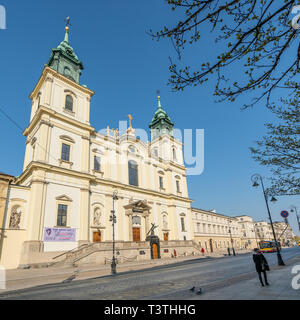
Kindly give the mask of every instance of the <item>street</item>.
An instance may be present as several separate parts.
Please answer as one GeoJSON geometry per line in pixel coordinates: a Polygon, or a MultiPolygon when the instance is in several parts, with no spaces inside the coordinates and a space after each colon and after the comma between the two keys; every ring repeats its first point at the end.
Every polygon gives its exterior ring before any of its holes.
{"type": "MultiPolygon", "coordinates": [[[[234,283],[251,278],[256,275],[251,253],[233,257],[233,256],[216,259],[199,259],[137,271],[128,272],[114,276],[110,276],[80,281],[47,285],[39,287],[7,293],[0,295],[0,299],[27,300],[61,300],[65,299],[70,300],[75,300],[79,299],[88,300],[136,300],[140,299],[144,300],[159,299],[189,299],[193,296],[189,289],[194,286],[203,288],[204,292],[208,292],[221,286],[225,287],[234,283]]],[[[300,255],[300,247],[282,249],[282,255],[284,262],[300,255]]],[[[276,253],[269,253],[264,255],[268,261],[272,271],[272,266],[277,266],[277,258],[276,253]]]]}

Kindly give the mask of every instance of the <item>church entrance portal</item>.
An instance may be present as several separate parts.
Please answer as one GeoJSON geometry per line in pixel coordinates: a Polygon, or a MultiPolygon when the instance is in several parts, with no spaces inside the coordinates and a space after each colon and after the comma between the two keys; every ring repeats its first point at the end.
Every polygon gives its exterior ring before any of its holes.
{"type": "Polygon", "coordinates": [[[158,247],[156,243],[155,242],[152,246],[152,253],[153,259],[158,259],[158,247]]]}
{"type": "Polygon", "coordinates": [[[141,240],[141,235],[140,230],[142,229],[138,228],[133,228],[133,241],[136,242],[140,242],[141,240]]]}
{"type": "Polygon", "coordinates": [[[95,232],[93,234],[93,241],[94,243],[98,243],[102,241],[101,234],[101,232],[99,231],[95,232]]]}

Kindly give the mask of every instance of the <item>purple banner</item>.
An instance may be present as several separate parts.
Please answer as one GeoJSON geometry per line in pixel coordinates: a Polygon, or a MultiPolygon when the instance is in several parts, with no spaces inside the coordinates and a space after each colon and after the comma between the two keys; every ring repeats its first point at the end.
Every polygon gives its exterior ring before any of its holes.
{"type": "Polygon", "coordinates": [[[44,233],[44,242],[76,242],[76,229],[58,228],[45,228],[44,233]]]}

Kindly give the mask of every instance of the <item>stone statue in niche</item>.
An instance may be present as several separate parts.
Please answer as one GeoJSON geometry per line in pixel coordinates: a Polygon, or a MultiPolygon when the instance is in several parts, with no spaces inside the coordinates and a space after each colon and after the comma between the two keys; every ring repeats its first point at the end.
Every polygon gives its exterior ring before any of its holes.
{"type": "Polygon", "coordinates": [[[97,208],[94,213],[93,224],[95,226],[100,226],[101,224],[101,212],[100,208],[97,208]]]}
{"type": "Polygon", "coordinates": [[[168,229],[168,225],[167,218],[165,215],[163,218],[163,226],[164,230],[167,230],[168,229]]]}
{"type": "Polygon", "coordinates": [[[9,228],[14,229],[20,229],[21,215],[21,209],[20,207],[16,207],[14,208],[13,208],[10,219],[9,228]]]}

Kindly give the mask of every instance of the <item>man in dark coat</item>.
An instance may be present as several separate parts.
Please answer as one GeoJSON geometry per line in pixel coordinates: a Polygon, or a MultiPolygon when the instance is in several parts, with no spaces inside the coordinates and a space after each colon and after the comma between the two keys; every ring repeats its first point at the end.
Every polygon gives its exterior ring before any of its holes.
{"type": "Polygon", "coordinates": [[[264,275],[265,284],[268,285],[269,285],[267,278],[266,270],[267,271],[269,271],[270,270],[266,259],[262,253],[257,249],[258,248],[254,249],[253,260],[255,264],[256,270],[258,273],[260,282],[263,287],[264,285],[261,274],[262,272],[264,275]]]}

